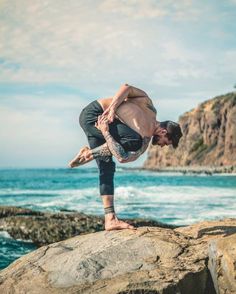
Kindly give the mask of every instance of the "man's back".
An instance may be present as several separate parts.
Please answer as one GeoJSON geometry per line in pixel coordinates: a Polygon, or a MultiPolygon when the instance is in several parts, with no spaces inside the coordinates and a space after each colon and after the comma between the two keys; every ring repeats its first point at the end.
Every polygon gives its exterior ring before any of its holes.
{"type": "MultiPolygon", "coordinates": [[[[116,111],[117,117],[124,123],[133,129],[137,132],[143,137],[151,137],[155,128],[156,124],[156,111],[154,107],[150,98],[146,96],[136,97],[128,98],[120,104],[116,111]]],[[[102,98],[97,100],[102,106],[105,111],[108,108],[112,101],[112,97],[107,98],[102,98]]]]}

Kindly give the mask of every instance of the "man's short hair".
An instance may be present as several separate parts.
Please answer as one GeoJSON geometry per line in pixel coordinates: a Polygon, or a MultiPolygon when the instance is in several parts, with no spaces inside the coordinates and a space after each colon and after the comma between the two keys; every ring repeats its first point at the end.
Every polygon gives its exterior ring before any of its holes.
{"type": "MultiPolygon", "coordinates": [[[[180,139],[183,135],[179,124],[169,120],[166,121],[160,122],[160,127],[166,129],[167,131],[167,135],[168,139],[172,141],[172,146],[177,149],[179,142],[180,139]]],[[[158,140],[158,135],[154,135],[152,139],[152,144],[155,145],[157,144],[158,140]]]]}

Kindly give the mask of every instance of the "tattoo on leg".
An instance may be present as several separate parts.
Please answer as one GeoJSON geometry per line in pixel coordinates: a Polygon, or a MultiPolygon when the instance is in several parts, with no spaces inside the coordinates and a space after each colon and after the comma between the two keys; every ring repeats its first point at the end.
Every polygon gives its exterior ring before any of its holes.
{"type": "Polygon", "coordinates": [[[114,206],[113,205],[105,208],[104,207],[105,214],[111,213],[115,213],[114,206]]]}
{"type": "Polygon", "coordinates": [[[91,151],[92,154],[95,159],[99,158],[100,159],[107,162],[109,161],[111,156],[112,156],[112,154],[109,149],[107,145],[107,143],[104,144],[93,149],[91,151]]]}

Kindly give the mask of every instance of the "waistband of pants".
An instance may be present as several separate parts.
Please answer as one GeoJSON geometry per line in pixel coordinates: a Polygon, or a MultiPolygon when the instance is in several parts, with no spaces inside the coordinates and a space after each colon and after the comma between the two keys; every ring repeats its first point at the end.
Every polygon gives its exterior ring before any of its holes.
{"type": "Polygon", "coordinates": [[[96,100],[92,101],[92,102],[88,104],[86,108],[89,109],[87,108],[92,109],[97,109],[102,112],[103,112],[103,109],[100,103],[96,100]]]}

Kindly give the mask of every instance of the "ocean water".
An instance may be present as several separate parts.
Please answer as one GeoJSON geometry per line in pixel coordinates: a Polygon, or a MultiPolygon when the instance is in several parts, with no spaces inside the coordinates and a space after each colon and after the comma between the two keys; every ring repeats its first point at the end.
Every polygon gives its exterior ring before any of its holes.
{"type": "MultiPolygon", "coordinates": [[[[229,217],[236,217],[236,175],[219,174],[210,176],[204,174],[196,175],[192,174],[184,175],[176,173],[160,173],[148,171],[129,170],[118,167],[115,177],[115,206],[118,217],[131,218],[139,217],[152,219],[171,224],[182,225],[191,224],[203,220],[211,220],[229,217]]],[[[98,174],[96,168],[58,169],[0,169],[0,205],[19,206],[36,210],[57,212],[63,209],[68,209],[95,215],[104,213],[98,189],[98,174]]],[[[0,232],[0,269],[4,268],[16,259],[37,248],[32,243],[14,239],[6,232],[0,232]]]]}

